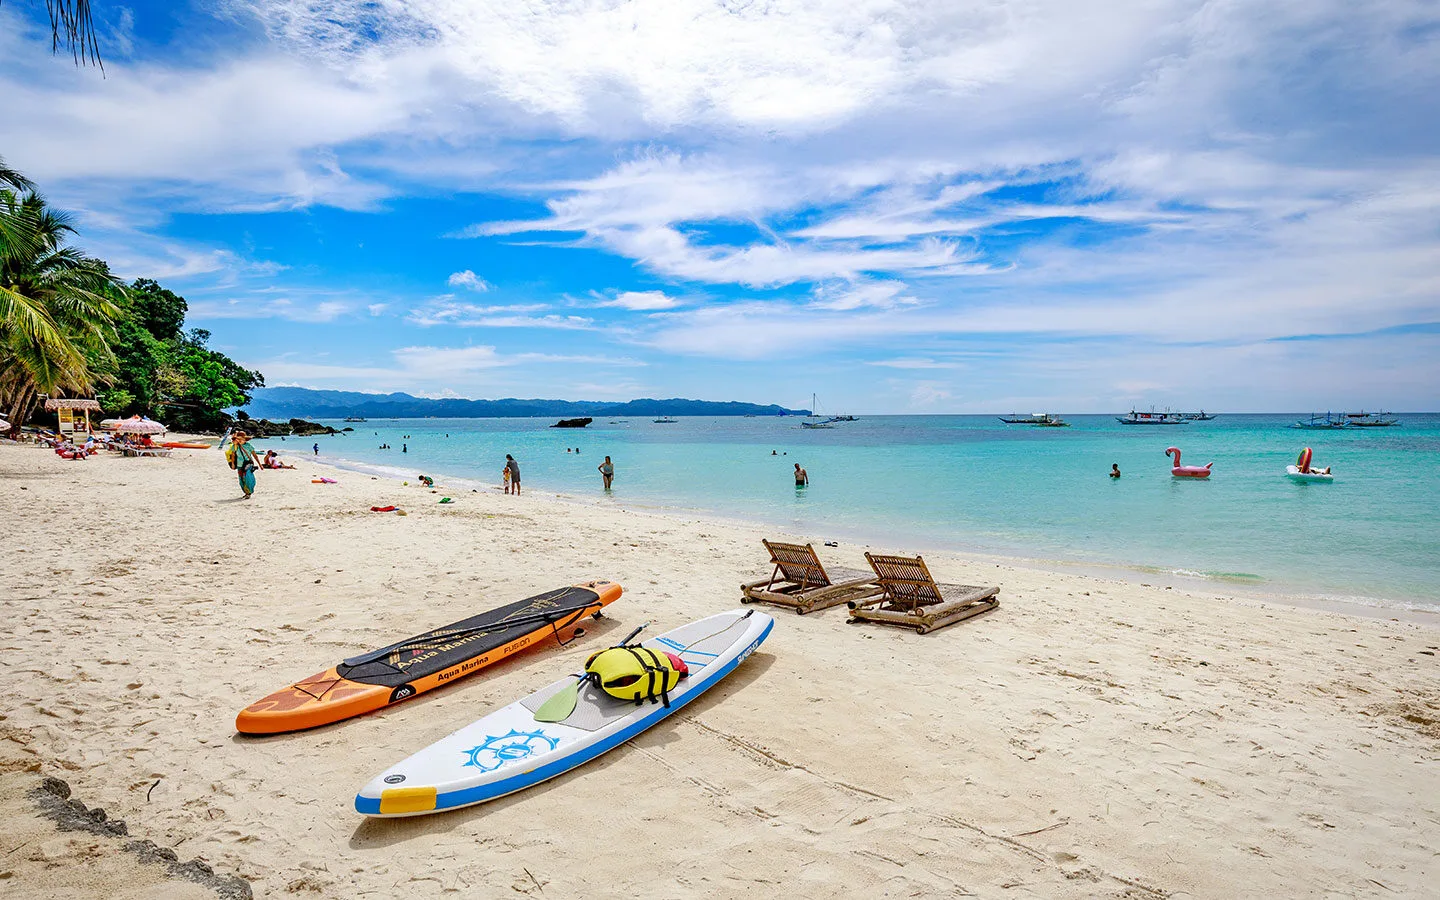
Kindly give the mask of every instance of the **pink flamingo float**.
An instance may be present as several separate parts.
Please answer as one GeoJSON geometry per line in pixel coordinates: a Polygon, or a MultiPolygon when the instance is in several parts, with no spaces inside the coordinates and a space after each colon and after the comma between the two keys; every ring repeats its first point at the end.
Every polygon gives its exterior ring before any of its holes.
{"type": "Polygon", "coordinates": [[[1211,474],[1211,467],[1214,463],[1208,463],[1204,466],[1181,466],[1181,449],[1172,446],[1165,450],[1167,456],[1173,456],[1173,465],[1171,472],[1173,477],[1208,478],[1211,474]]]}

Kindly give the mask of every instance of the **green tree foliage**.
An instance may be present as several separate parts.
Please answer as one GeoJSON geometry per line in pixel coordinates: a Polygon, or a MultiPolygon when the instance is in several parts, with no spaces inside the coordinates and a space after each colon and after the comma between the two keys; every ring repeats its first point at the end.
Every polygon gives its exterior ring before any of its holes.
{"type": "Polygon", "coordinates": [[[115,301],[119,287],[103,261],[91,258],[67,244],[74,231],[67,216],[49,207],[26,180],[0,162],[0,407],[13,424],[22,424],[34,409],[41,394],[90,393],[113,358],[110,349],[121,310],[115,301]]]}
{"type": "Polygon", "coordinates": [[[265,383],[262,374],[245,369],[223,354],[208,347],[210,333],[200,328],[184,332],[186,300],[150,279],[137,279],[128,289],[112,276],[104,262],[86,256],[65,244],[74,231],[65,215],[48,207],[30,183],[0,160],[0,414],[16,425],[23,424],[36,408],[41,395],[88,395],[94,392],[108,414],[120,416],[144,414],[181,431],[215,431],[231,422],[224,410],[249,403],[252,391],[265,383]]]}
{"type": "Polygon", "coordinates": [[[198,328],[164,343],[160,355],[160,365],[155,375],[157,388],[163,395],[169,427],[183,431],[216,431],[229,424],[231,418],[222,410],[249,404],[253,389],[264,385],[263,376],[258,372],[245,369],[223,354],[208,348],[210,332],[198,328]]]}

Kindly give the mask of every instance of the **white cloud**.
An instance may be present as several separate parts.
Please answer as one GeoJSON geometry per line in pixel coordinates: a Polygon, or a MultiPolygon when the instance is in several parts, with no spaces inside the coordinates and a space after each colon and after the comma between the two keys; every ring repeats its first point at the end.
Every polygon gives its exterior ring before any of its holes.
{"type": "Polygon", "coordinates": [[[447,278],[447,284],[452,287],[458,287],[477,292],[489,291],[492,286],[469,269],[453,273],[447,278]]]}
{"type": "Polygon", "coordinates": [[[382,303],[374,303],[367,306],[367,310],[372,317],[381,315],[387,308],[388,304],[382,303]]]}
{"type": "Polygon", "coordinates": [[[599,307],[610,307],[636,311],[655,311],[672,309],[680,305],[680,301],[657,290],[650,291],[621,291],[608,298],[598,292],[591,295],[599,301],[593,304],[599,307]]]}
{"type": "MultiPolygon", "coordinates": [[[[325,389],[341,388],[387,392],[403,390],[427,396],[480,397],[488,390],[503,389],[516,390],[553,380],[556,372],[592,374],[595,368],[622,369],[643,367],[645,363],[625,356],[581,354],[505,353],[492,346],[441,347],[416,345],[390,350],[388,364],[329,364],[288,356],[246,364],[264,373],[270,383],[325,389]]],[[[561,393],[582,387],[589,392],[590,382],[578,382],[559,389],[561,393]]],[[[635,382],[622,380],[616,384],[633,386],[635,382]]],[[[603,396],[618,396],[611,391],[603,396]]]]}
{"type": "Polygon", "coordinates": [[[580,316],[551,314],[540,316],[532,314],[550,308],[545,304],[480,305],[461,303],[446,295],[413,310],[407,320],[422,327],[445,326],[457,327],[536,328],[572,330],[590,329],[594,324],[592,319],[580,316]]]}
{"type": "Polygon", "coordinates": [[[325,323],[334,321],[352,310],[352,306],[345,302],[330,300],[311,303],[297,303],[289,298],[264,299],[249,297],[245,298],[231,298],[223,301],[209,300],[190,301],[189,306],[189,317],[196,320],[215,319],[247,319],[276,318],[305,323],[325,323]]]}

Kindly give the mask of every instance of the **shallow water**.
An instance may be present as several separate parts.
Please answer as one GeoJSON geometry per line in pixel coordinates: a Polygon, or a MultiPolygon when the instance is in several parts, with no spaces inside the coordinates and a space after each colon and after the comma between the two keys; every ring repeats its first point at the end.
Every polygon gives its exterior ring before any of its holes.
{"type": "Polygon", "coordinates": [[[265,442],[285,452],[318,445],[328,462],[386,467],[401,475],[447,475],[498,484],[506,452],[521,462],[524,489],[602,496],[598,465],[608,453],[617,468],[612,498],[619,503],[669,506],[765,522],[820,540],[862,537],[890,550],[941,548],[1116,565],[1185,574],[1291,592],[1440,610],[1440,414],[1402,414],[1400,427],[1308,432],[1288,428],[1300,415],[1234,415],[1178,426],[1122,426],[1111,416],[1074,416],[1068,429],[1008,426],[989,416],[872,416],[824,430],[802,429],[798,419],[681,417],[677,425],[654,424],[649,417],[597,421],[585,430],[548,428],[549,419],[410,419],[348,423],[357,430],[342,437],[265,442]],[[1282,474],[1304,445],[1314,448],[1314,465],[1333,467],[1333,484],[1295,484],[1282,474]],[[1182,448],[1185,465],[1215,463],[1209,480],[1173,479],[1164,449],[1173,444],[1182,448]],[[807,468],[812,484],[796,490],[791,479],[795,461],[807,468]],[[1107,478],[1111,463],[1119,463],[1122,479],[1107,478]]]}

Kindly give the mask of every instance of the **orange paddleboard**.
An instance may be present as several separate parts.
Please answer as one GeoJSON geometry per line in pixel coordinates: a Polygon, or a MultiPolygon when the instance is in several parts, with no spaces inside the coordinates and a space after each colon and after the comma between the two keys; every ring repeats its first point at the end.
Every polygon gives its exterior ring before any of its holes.
{"type": "Polygon", "coordinates": [[[513,603],[348,659],[323,672],[301,680],[246,707],[236,718],[236,731],[247,734],[270,734],[307,729],[374,711],[468,675],[551,637],[567,641],[584,633],[578,624],[586,615],[598,616],[605,606],[622,596],[621,585],[607,581],[593,581],[556,590],[513,603]]]}

